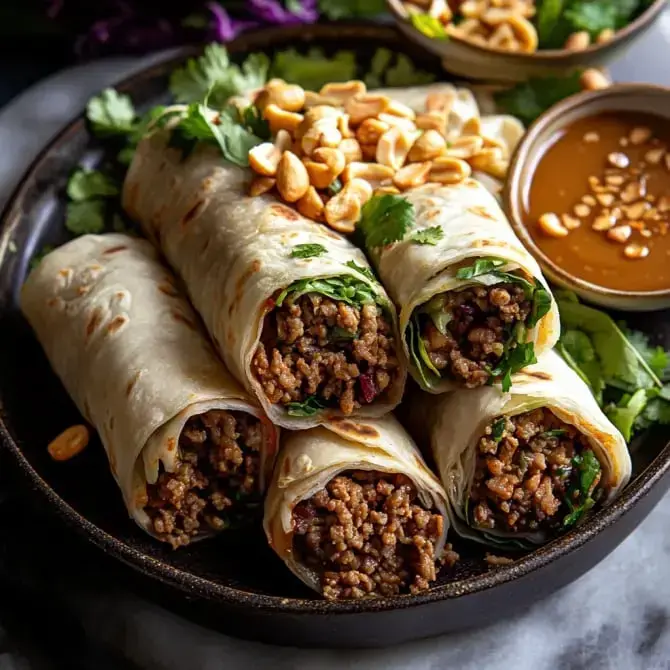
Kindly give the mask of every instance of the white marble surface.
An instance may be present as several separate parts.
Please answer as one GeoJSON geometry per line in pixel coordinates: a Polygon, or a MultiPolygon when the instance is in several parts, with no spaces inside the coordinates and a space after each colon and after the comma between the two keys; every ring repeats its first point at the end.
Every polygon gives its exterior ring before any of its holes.
{"type": "MultiPolygon", "coordinates": [[[[313,651],[267,646],[226,637],[185,621],[156,606],[118,590],[102,581],[92,590],[71,593],[72,604],[91,639],[133,661],[133,667],[184,670],[248,668],[343,670],[349,668],[396,670],[410,667],[414,670],[449,668],[455,670],[602,670],[606,669],[653,670],[670,667],[670,499],[666,497],[650,516],[617,550],[583,578],[520,615],[483,630],[428,640],[386,650],[362,651],[313,651]]],[[[0,112],[0,205],[4,203],[32,160],[45,143],[81,110],[90,95],[154,59],[110,59],[59,73],[21,95],[0,112]]],[[[668,11],[651,34],[612,68],[615,79],[670,84],[670,15],[668,11]]],[[[11,663],[1,668],[23,667],[11,663]]]]}

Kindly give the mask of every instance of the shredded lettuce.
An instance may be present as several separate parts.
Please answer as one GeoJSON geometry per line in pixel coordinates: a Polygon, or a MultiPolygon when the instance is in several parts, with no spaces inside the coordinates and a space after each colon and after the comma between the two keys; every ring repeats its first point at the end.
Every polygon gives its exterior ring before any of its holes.
{"type": "Polygon", "coordinates": [[[344,275],[335,277],[302,279],[294,282],[281,292],[276,300],[276,306],[280,307],[290,294],[294,300],[307,293],[316,293],[358,307],[367,304],[376,303],[384,305],[378,293],[370,284],[349,275],[344,275]]]}

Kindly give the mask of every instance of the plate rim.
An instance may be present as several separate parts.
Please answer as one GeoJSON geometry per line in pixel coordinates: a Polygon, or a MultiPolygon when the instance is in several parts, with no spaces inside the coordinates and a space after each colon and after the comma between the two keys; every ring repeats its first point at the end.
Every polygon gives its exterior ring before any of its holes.
{"type": "MultiPolygon", "coordinates": [[[[507,565],[501,566],[488,572],[440,585],[418,594],[356,601],[328,601],[315,594],[312,598],[283,597],[238,589],[174,566],[146,554],[114,536],[87,519],[62,498],[56,492],[31,464],[12,435],[5,420],[5,408],[0,397],[0,445],[10,455],[33,486],[50,504],[50,513],[113,557],[154,580],[158,580],[184,593],[223,603],[232,607],[250,606],[262,612],[325,616],[383,612],[416,608],[435,602],[457,599],[485,591],[520,579],[579,549],[616,522],[643,499],[670,470],[670,441],[666,444],[618,498],[579,527],[507,565]]],[[[21,219],[21,205],[30,186],[30,180],[57,147],[79,132],[86,132],[84,109],[48,140],[22,175],[10,195],[0,217],[0,265],[7,262],[7,252],[14,228],[21,219]]],[[[254,44],[265,45],[293,36],[310,43],[320,35],[331,39],[353,31],[359,34],[363,31],[379,40],[402,38],[397,28],[353,23],[333,26],[318,24],[311,26],[274,27],[243,35],[225,45],[231,51],[252,50],[254,44]]],[[[137,87],[138,83],[164,74],[169,68],[202,51],[203,45],[186,45],[149,66],[119,80],[114,87],[124,92],[137,87]]],[[[7,306],[0,303],[0,308],[4,314],[7,306]]]]}

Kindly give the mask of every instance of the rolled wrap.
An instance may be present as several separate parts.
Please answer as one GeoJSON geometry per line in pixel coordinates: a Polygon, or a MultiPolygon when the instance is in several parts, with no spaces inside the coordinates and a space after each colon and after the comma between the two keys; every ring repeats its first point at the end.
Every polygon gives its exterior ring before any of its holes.
{"type": "Polygon", "coordinates": [[[380,419],[359,421],[347,419],[337,420],[311,430],[285,433],[272,482],[269,487],[265,505],[264,528],[271,547],[299,579],[316,591],[322,591],[318,573],[300,562],[293,549],[293,531],[292,512],[297,504],[309,498],[340,473],[350,470],[378,471],[403,474],[410,478],[416,487],[421,501],[429,510],[433,506],[444,519],[443,532],[435,547],[435,555],[439,558],[444,547],[448,528],[445,493],[438,480],[427,466],[411,438],[395,417],[389,415],[380,419]]]}
{"type": "MultiPolygon", "coordinates": [[[[440,378],[423,376],[408,345],[408,328],[414,311],[427,303],[436,295],[475,286],[481,286],[483,279],[459,279],[456,275],[458,269],[482,258],[497,258],[507,262],[497,270],[508,272],[522,271],[528,278],[537,280],[545,290],[551,292],[538,264],[516,237],[495,198],[475,179],[467,179],[458,184],[449,186],[429,184],[404,192],[403,196],[414,206],[415,223],[411,231],[419,231],[437,226],[444,232],[434,245],[415,244],[409,235],[401,242],[369,250],[382,281],[400,311],[399,318],[404,352],[410,363],[410,373],[423,389],[433,393],[442,393],[458,387],[458,383],[444,374],[440,378]]],[[[553,348],[560,334],[560,321],[556,304],[552,297],[550,310],[533,328],[529,328],[524,341],[533,343],[536,355],[553,348]]]]}
{"type": "Polygon", "coordinates": [[[119,234],[81,236],[48,254],[29,276],[21,292],[21,307],[43,347],[52,366],[86,420],[98,430],[114,476],[122,492],[128,512],[143,529],[155,535],[143,507],[147,497],[146,486],[157,482],[160,462],[166,472],[173,472],[178,463],[179,449],[175,448],[187,420],[215,408],[246,413],[261,421],[263,433],[261,456],[260,489],[276,455],[277,431],[216,356],[192,308],[176,288],[174,278],[160,262],[157,253],[148,241],[119,234]]]}
{"type": "Polygon", "coordinates": [[[487,544],[532,546],[546,542],[549,538],[542,533],[525,533],[484,530],[473,527],[467,519],[466,510],[475,473],[477,445],[487,426],[500,417],[509,417],[539,408],[547,408],[563,422],[573,426],[586,437],[602,468],[601,484],[606,492],[601,504],[610,503],[624,488],[631,476],[631,462],[625,439],[600,409],[588,387],[557,353],[549,351],[536,364],[515,375],[510,392],[503,393],[495,386],[431,397],[418,391],[409,394],[408,402],[403,404],[403,421],[420,444],[430,444],[449,503],[448,511],[453,529],[461,536],[487,544]]]}
{"type": "MultiPolygon", "coordinates": [[[[337,408],[322,409],[309,416],[290,416],[283,405],[270,403],[251,368],[252,360],[261,336],[265,315],[273,310],[277,294],[298,280],[334,277],[353,278],[368,285],[392,326],[399,354],[396,311],[381,284],[374,278],[364,254],[344,238],[323,225],[312,222],[271,196],[247,197],[252,172],[225,162],[219,151],[200,144],[185,161],[179,152],[166,146],[170,131],[165,129],[150,134],[139,145],[124,184],[123,205],[130,215],[140,222],[147,236],[160,247],[170,264],[182,278],[193,304],[202,316],[219,352],[234,376],[258,399],[273,422],[283,427],[297,429],[315,426],[327,417],[343,415],[337,408]],[[291,258],[294,247],[304,244],[320,244],[327,252],[312,258],[291,258]]],[[[400,401],[407,373],[405,360],[400,360],[395,380],[384,394],[354,412],[358,416],[380,416],[392,410],[400,401]]]]}

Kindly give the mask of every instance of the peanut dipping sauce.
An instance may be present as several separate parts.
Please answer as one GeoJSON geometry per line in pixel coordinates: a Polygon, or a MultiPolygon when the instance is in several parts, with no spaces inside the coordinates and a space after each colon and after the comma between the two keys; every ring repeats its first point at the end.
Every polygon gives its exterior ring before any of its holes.
{"type": "Polygon", "coordinates": [[[540,249],[558,265],[578,278],[610,289],[646,291],[670,289],[670,152],[670,129],[665,119],[642,113],[621,112],[601,114],[578,120],[554,136],[536,165],[532,180],[524,195],[524,221],[531,236],[540,249]]]}

